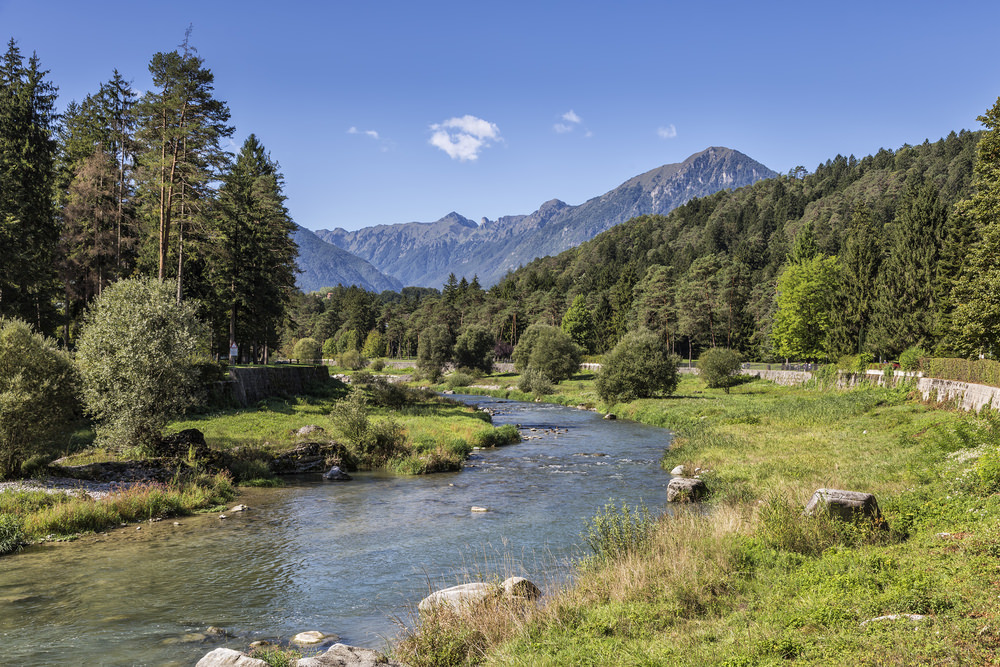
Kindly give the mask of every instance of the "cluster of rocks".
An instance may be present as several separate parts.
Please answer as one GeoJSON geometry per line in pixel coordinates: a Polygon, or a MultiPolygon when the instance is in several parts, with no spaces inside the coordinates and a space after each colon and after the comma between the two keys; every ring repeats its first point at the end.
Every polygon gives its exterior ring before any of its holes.
{"type": "MultiPolygon", "coordinates": [[[[299,659],[290,663],[295,667],[408,667],[403,663],[391,660],[378,651],[336,643],[321,655],[299,659]]],[[[206,655],[197,663],[195,667],[267,667],[269,663],[242,652],[226,648],[217,648],[206,655]]]]}
{"type": "Polygon", "coordinates": [[[668,482],[667,493],[667,502],[693,502],[701,500],[708,495],[708,489],[705,483],[701,478],[702,469],[680,464],[671,471],[672,479],[668,482]]]}

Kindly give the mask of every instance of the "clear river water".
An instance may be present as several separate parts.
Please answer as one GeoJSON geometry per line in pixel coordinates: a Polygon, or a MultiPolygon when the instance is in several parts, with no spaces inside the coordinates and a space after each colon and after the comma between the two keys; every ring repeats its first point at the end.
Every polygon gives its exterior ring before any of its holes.
{"type": "Polygon", "coordinates": [[[360,473],[347,483],[323,482],[318,475],[289,478],[284,488],[252,490],[240,497],[251,509],[222,519],[212,514],[128,527],[67,543],[36,546],[0,559],[0,659],[4,664],[191,665],[211,649],[224,645],[243,650],[255,639],[286,639],[303,630],[318,630],[337,635],[345,643],[382,649],[399,633],[397,619],[409,620],[418,601],[431,590],[494,576],[522,575],[551,590],[567,575],[569,561],[584,554],[580,536],[586,521],[610,500],[634,504],[642,500],[656,513],[663,509],[669,476],[657,464],[671,437],[668,431],[626,421],[606,421],[596,413],[554,405],[469,396],[458,398],[493,410],[495,425],[518,423],[529,440],[502,448],[476,451],[462,472],[415,477],[360,473]],[[232,637],[205,636],[207,626],[223,627],[232,637]],[[470,512],[472,506],[487,507],[486,513],[470,512]]]}

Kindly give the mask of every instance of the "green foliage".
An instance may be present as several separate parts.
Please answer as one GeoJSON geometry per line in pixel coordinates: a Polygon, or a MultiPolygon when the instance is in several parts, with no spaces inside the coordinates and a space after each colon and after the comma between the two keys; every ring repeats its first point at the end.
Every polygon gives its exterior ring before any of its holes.
{"type": "Polygon", "coordinates": [[[553,383],[544,372],[533,368],[527,368],[521,374],[516,385],[520,391],[537,396],[542,396],[550,394],[554,391],[553,383]]]}
{"type": "Polygon", "coordinates": [[[833,300],[838,288],[839,270],[836,257],[817,255],[811,259],[787,266],[778,279],[777,313],[775,314],[772,335],[776,352],[781,356],[797,360],[816,360],[826,357],[833,300]]]}
{"type": "Polygon", "coordinates": [[[516,370],[522,372],[527,369],[532,369],[542,373],[555,383],[572,377],[579,369],[582,352],[578,345],[571,340],[569,336],[557,327],[541,324],[534,324],[525,331],[514,350],[513,357],[516,370]]]}
{"type": "Polygon", "coordinates": [[[484,326],[470,325],[460,334],[455,343],[454,352],[454,362],[456,366],[489,373],[492,369],[495,340],[493,336],[484,326]]]}
{"type": "Polygon", "coordinates": [[[77,401],[75,394],[78,378],[68,354],[57,349],[53,341],[33,332],[30,326],[21,320],[0,318],[0,479],[19,474],[23,462],[40,453],[54,434],[64,427],[73,414],[77,401]]]}
{"type": "Polygon", "coordinates": [[[23,523],[21,519],[13,514],[0,512],[0,555],[6,554],[19,550],[24,542],[23,523]]]}
{"type": "Polygon", "coordinates": [[[448,328],[443,325],[437,324],[428,327],[421,331],[418,342],[417,365],[418,369],[430,378],[435,381],[439,376],[443,367],[452,358],[453,338],[448,328]]]}
{"type": "Polygon", "coordinates": [[[87,410],[97,421],[97,444],[112,450],[149,446],[157,440],[164,424],[196,403],[203,390],[199,383],[198,364],[206,358],[208,334],[207,328],[197,317],[198,305],[190,301],[176,302],[176,285],[149,279],[130,279],[118,282],[107,289],[95,301],[87,313],[79,341],[77,359],[83,379],[83,398],[87,410]]]}
{"type": "Polygon", "coordinates": [[[478,445],[482,447],[496,447],[510,444],[514,444],[521,441],[521,436],[516,426],[512,424],[506,424],[502,426],[488,431],[481,432],[476,440],[478,445]]]}
{"type": "Polygon", "coordinates": [[[322,347],[315,339],[308,337],[297,340],[293,349],[292,356],[301,363],[318,363],[322,355],[322,347]]]}
{"type": "Polygon", "coordinates": [[[475,379],[467,373],[460,371],[456,371],[445,377],[445,382],[450,389],[452,389],[469,386],[475,379]]]}
{"type": "Polygon", "coordinates": [[[303,657],[301,652],[292,649],[288,649],[277,646],[260,646],[252,649],[248,655],[252,658],[263,661],[270,667],[291,667],[296,664],[299,659],[303,657]]]}
{"type": "Polygon", "coordinates": [[[990,359],[978,359],[974,360],[947,358],[932,358],[926,361],[928,365],[926,370],[929,377],[1000,387],[1000,362],[990,359]]]}
{"type": "Polygon", "coordinates": [[[322,348],[322,355],[324,359],[333,359],[337,356],[338,352],[336,341],[332,336],[325,339],[322,348]]]}
{"type": "Polygon", "coordinates": [[[661,395],[669,395],[675,391],[678,381],[677,367],[678,361],[676,356],[669,354],[662,340],[650,330],[628,333],[604,358],[601,371],[597,376],[595,387],[602,400],[610,404],[661,395]]]}
{"type": "Polygon", "coordinates": [[[359,352],[352,348],[344,351],[337,355],[336,360],[336,364],[341,368],[355,371],[363,369],[365,364],[365,360],[359,352]]]}
{"type": "Polygon", "coordinates": [[[384,360],[380,358],[376,358],[370,362],[370,367],[372,371],[377,372],[383,371],[386,365],[384,360]]]}
{"type": "Polygon", "coordinates": [[[863,352],[855,356],[855,366],[853,371],[857,373],[865,373],[875,361],[874,355],[868,352],[863,352]]]}
{"type": "Polygon", "coordinates": [[[345,439],[359,465],[363,467],[374,468],[384,467],[394,459],[407,453],[406,443],[401,424],[391,419],[373,421],[370,417],[366,398],[360,388],[354,388],[350,394],[335,405],[331,414],[332,421],[345,439]]]}
{"type": "Polygon", "coordinates": [[[380,331],[373,329],[368,334],[362,347],[361,352],[362,356],[369,358],[383,357],[386,353],[386,347],[384,338],[380,331]]]}
{"type": "Polygon", "coordinates": [[[656,523],[645,504],[640,504],[632,508],[624,503],[618,508],[613,502],[609,502],[592,518],[586,522],[583,540],[593,553],[596,560],[604,562],[613,561],[627,555],[644,553],[648,550],[656,523]]]}
{"type": "Polygon", "coordinates": [[[901,369],[905,371],[916,371],[920,369],[922,359],[928,356],[928,352],[919,346],[914,345],[904,350],[899,356],[899,361],[901,369]]]}
{"type": "Polygon", "coordinates": [[[699,375],[709,388],[723,388],[727,394],[731,386],[736,384],[741,380],[736,374],[740,370],[743,359],[741,354],[737,351],[725,348],[713,348],[704,352],[699,358],[697,364],[699,375]]]}
{"type": "Polygon", "coordinates": [[[585,351],[589,351],[593,349],[595,342],[595,336],[596,332],[590,310],[587,304],[586,299],[582,294],[576,296],[564,315],[561,322],[561,329],[578,345],[585,351]]]}

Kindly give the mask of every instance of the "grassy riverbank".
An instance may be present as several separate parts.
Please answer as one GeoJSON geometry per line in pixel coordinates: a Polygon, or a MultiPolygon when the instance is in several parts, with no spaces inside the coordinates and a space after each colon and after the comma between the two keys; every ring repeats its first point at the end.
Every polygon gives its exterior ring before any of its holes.
{"type": "MultiPolygon", "coordinates": [[[[551,598],[527,619],[505,608],[491,609],[492,620],[470,623],[458,618],[433,619],[400,648],[401,658],[415,664],[612,665],[658,664],[743,666],[789,664],[862,665],[995,664],[1000,648],[1000,622],[997,618],[1000,571],[1000,425],[996,419],[933,409],[908,399],[906,392],[867,387],[850,391],[779,387],[759,381],[735,387],[730,394],[708,389],[696,378],[684,377],[674,398],[600,407],[643,422],[673,429],[680,435],[662,461],[666,470],[682,464],[701,468],[713,494],[708,513],[679,508],[659,520],[649,534],[636,528],[625,546],[583,566],[571,587],[551,598]],[[801,509],[813,491],[821,486],[876,493],[889,530],[803,516],[801,509]]],[[[594,401],[592,384],[586,379],[559,385],[550,400],[572,405],[594,401]]]]}

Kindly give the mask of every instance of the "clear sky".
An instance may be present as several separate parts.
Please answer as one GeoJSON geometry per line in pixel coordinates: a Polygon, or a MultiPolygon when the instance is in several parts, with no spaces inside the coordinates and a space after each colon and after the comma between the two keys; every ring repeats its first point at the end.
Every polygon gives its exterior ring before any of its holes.
{"type": "Polygon", "coordinates": [[[781,173],[801,164],[810,169],[837,154],[863,156],[878,150],[940,138],[952,130],[979,128],[976,119],[1000,97],[1000,3],[995,0],[790,2],[544,1],[260,2],[256,0],[93,1],[0,0],[0,38],[15,38],[25,55],[35,51],[59,90],[59,108],[94,91],[116,68],[141,91],[150,87],[147,65],[154,52],[175,50],[192,23],[191,43],[215,75],[217,97],[228,102],[236,130],[232,151],[254,132],[283,168],[290,212],[300,225],[313,229],[436,220],[453,210],[472,219],[529,213],[552,197],[574,205],[610,190],[632,176],[715,145],[737,149],[781,173]]]}

